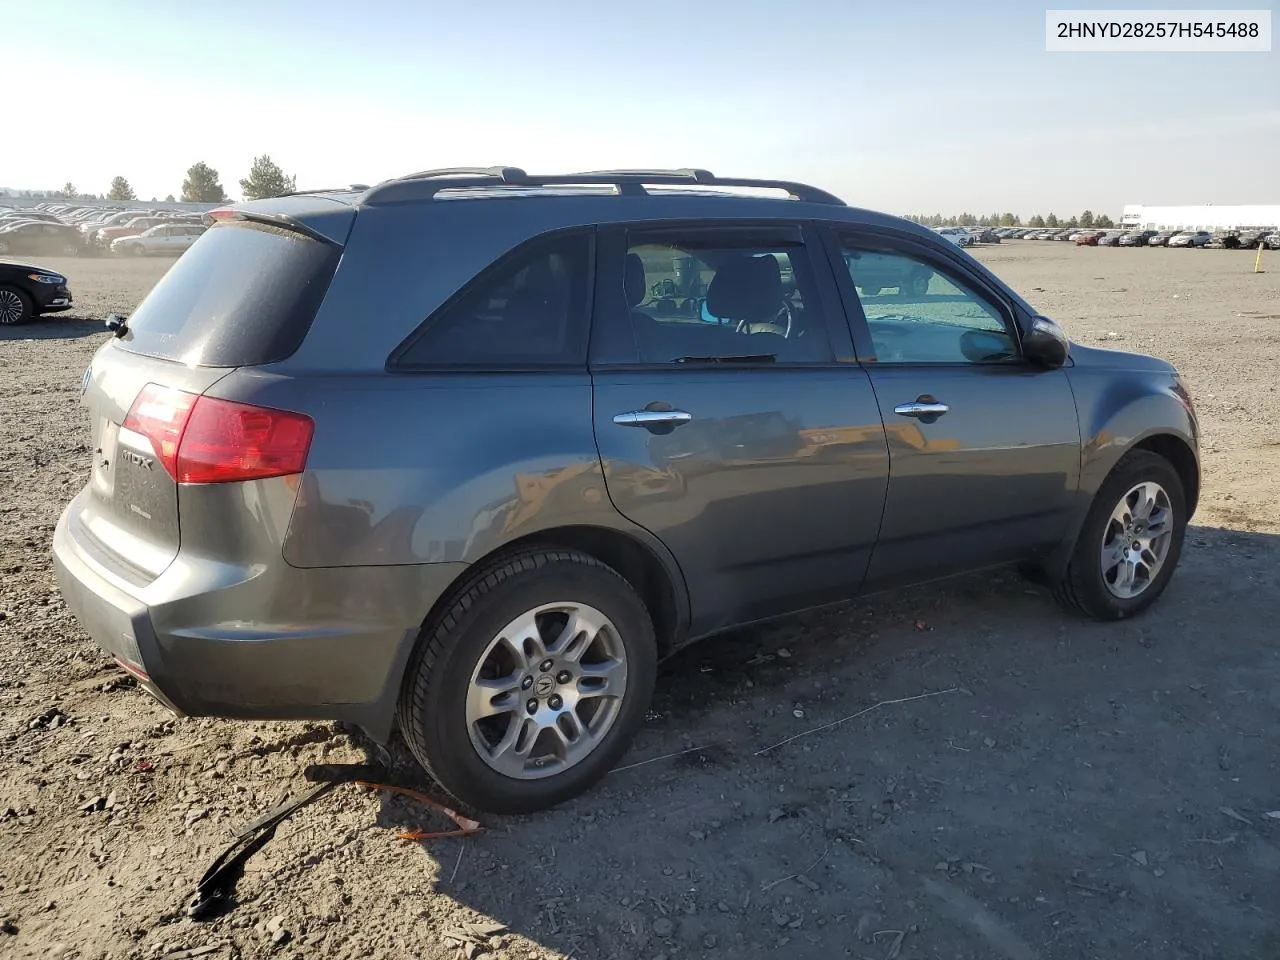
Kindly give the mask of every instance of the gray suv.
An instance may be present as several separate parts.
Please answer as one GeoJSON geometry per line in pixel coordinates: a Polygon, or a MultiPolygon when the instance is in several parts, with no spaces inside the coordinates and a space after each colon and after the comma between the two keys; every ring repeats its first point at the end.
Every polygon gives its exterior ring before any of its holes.
{"type": "Polygon", "coordinates": [[[512,167],[421,172],[377,185],[244,203],[225,210],[96,354],[82,384],[93,433],[90,476],[57,525],[53,548],[62,593],[88,632],[155,697],[180,714],[246,718],[324,718],[355,723],[383,743],[397,730],[438,783],[471,806],[497,812],[538,810],[581,792],[614,766],[647,710],[660,658],[710,632],[884,588],[1009,562],[1038,566],[1066,606],[1104,620],[1136,615],[1160,596],[1173,573],[1200,487],[1196,420],[1190,396],[1172,365],[1146,356],[1079,347],[972,257],[932,231],[796,183],[717,178],[702,170],[621,171],[535,177],[512,167]]]}

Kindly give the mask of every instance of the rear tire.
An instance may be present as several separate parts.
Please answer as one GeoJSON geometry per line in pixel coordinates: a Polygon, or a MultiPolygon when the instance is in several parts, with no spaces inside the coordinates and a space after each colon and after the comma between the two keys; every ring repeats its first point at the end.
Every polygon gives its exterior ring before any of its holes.
{"type": "Polygon", "coordinates": [[[27,322],[35,317],[32,300],[27,293],[19,288],[7,285],[0,285],[0,325],[15,325],[27,322]]]}
{"type": "Polygon", "coordinates": [[[1166,459],[1148,451],[1136,449],[1124,457],[1099,489],[1081,530],[1063,578],[1053,586],[1055,598],[1067,609],[1105,622],[1137,616],[1153,604],[1164,591],[1179,561],[1188,520],[1184,487],[1179,474],[1166,459]],[[1153,519],[1148,523],[1142,510],[1148,497],[1153,505],[1145,516],[1153,519]],[[1167,526],[1167,534],[1149,536],[1163,524],[1167,526]]]}
{"type": "Polygon", "coordinates": [[[399,730],[414,756],[439,785],[466,805],[495,814],[527,813],[545,809],[583,792],[609,772],[626,749],[649,707],[656,674],[656,643],[650,615],[632,585],[611,568],[584,553],[566,549],[544,548],[515,553],[480,572],[423,631],[407,671],[397,710],[399,730]]]}

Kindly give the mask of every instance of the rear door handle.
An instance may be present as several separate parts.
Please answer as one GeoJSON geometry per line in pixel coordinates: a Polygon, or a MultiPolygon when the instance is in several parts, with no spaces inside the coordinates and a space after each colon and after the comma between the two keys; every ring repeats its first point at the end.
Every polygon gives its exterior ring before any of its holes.
{"type": "Polygon", "coordinates": [[[894,412],[899,415],[915,418],[934,418],[942,416],[949,412],[949,405],[932,399],[928,400],[921,399],[913,402],[900,404],[894,408],[894,412]]]}
{"type": "Polygon", "coordinates": [[[613,422],[618,425],[636,427],[671,426],[678,426],[689,422],[693,419],[692,414],[679,410],[665,410],[661,411],[647,410],[637,410],[618,414],[613,417],[613,422]]]}

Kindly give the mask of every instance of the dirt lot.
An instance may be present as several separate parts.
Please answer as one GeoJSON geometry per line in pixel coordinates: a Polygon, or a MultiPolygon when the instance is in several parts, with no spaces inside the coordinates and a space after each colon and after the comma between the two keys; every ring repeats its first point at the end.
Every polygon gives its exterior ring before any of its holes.
{"type": "Polygon", "coordinates": [[[1280,254],[1266,254],[1267,274],[1252,275],[1253,256],[1229,251],[1079,249],[1052,242],[1009,242],[977,253],[1082,342],[1152,352],[1177,362],[1191,382],[1204,424],[1205,493],[1180,570],[1164,600],[1144,619],[1106,626],[1065,618],[1040,589],[1011,574],[963,580],[734,633],[688,651],[666,666],[655,710],[625,764],[589,795],[536,818],[486,818],[487,832],[473,839],[409,842],[396,838],[401,826],[448,826],[407,803],[347,785],[298,814],[248,866],[237,910],[205,925],[182,917],[196,879],[237,827],[300,784],[305,763],[364,759],[363,743],[331,725],[173,720],[126,681],[79,631],[55,592],[48,542],[60,508],[86,476],[86,427],[76,401],[77,380],[104,333],[86,319],[131,308],[166,267],[165,261],[50,261],[72,278],[77,316],[0,333],[0,612],[0,957],[134,958],[227,943],[207,957],[441,958],[459,956],[443,932],[466,921],[498,920],[509,932],[485,940],[499,958],[895,958],[1280,958],[1280,751],[1280,653],[1273,624],[1280,614],[1280,254]]]}

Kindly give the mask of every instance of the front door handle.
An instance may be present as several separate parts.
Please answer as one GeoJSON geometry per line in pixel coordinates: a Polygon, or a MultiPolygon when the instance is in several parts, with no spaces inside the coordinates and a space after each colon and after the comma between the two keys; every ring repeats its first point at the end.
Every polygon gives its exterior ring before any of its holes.
{"type": "Polygon", "coordinates": [[[899,415],[920,419],[937,418],[949,412],[949,406],[932,398],[922,397],[913,402],[900,404],[894,408],[894,412],[899,415]]]}
{"type": "Polygon", "coordinates": [[[692,414],[679,410],[637,410],[618,414],[613,417],[613,421],[616,425],[648,428],[653,427],[669,426],[673,427],[687,423],[693,419],[692,414]]]}

